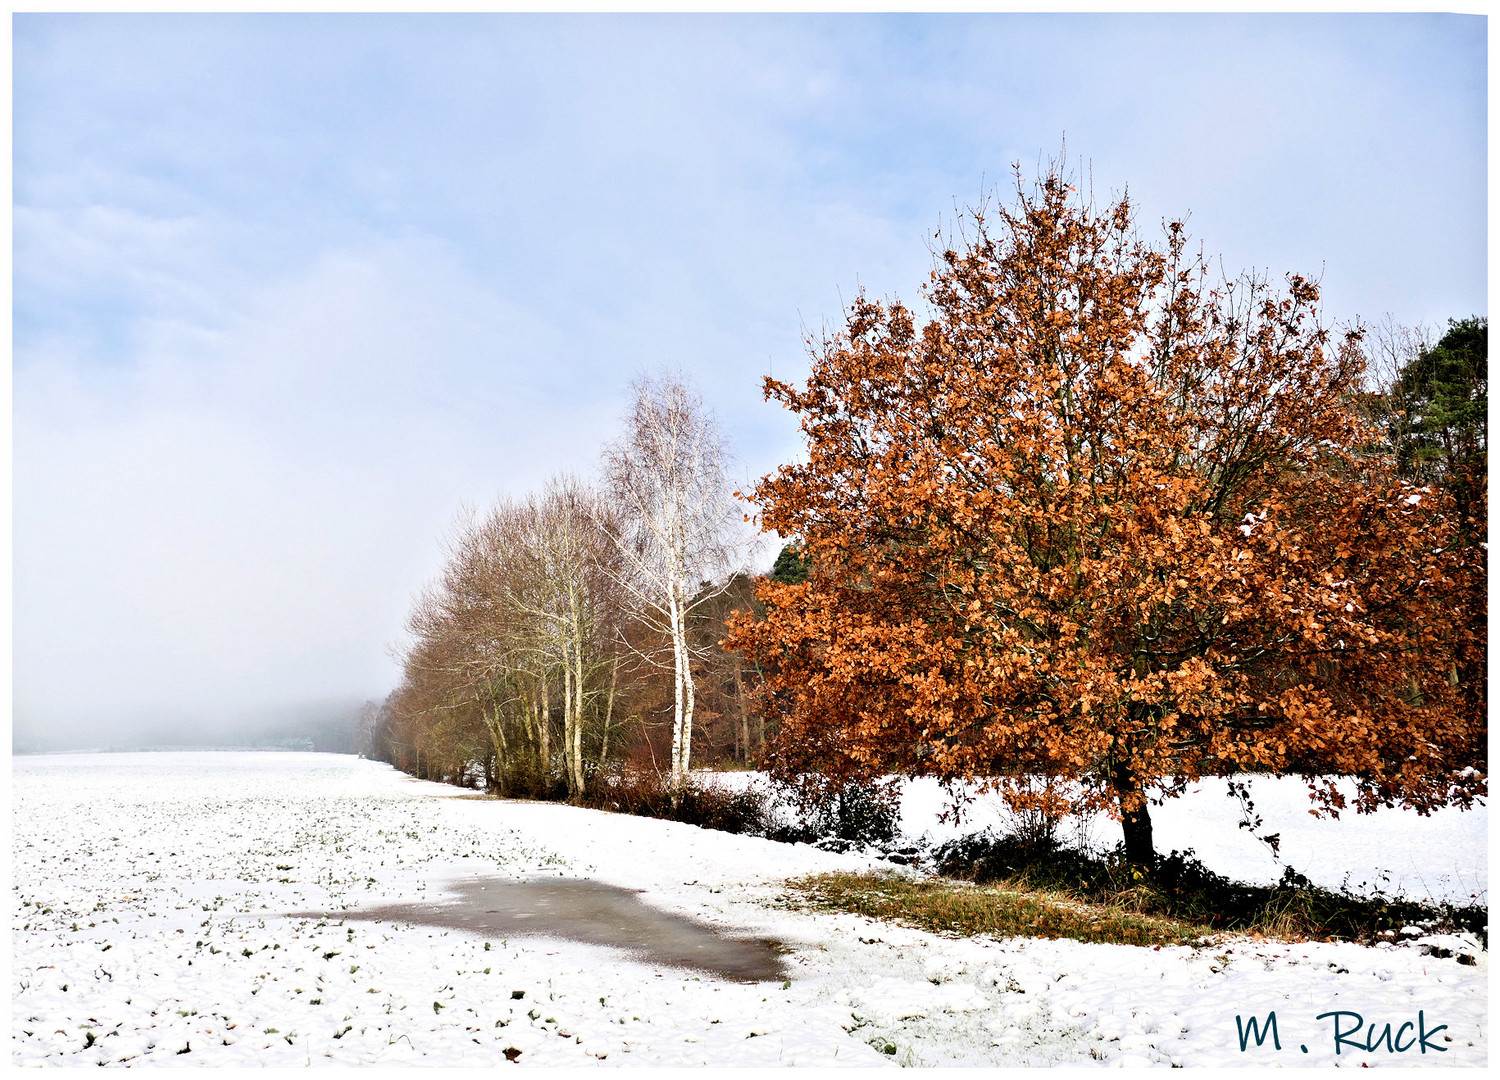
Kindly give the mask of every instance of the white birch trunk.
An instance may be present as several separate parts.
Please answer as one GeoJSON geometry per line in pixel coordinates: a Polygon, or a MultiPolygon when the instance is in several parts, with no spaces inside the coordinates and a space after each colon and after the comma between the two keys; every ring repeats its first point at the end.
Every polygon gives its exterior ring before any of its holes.
{"type": "Polygon", "coordinates": [[[670,780],[674,788],[681,787],[686,777],[686,770],[684,669],[685,653],[682,633],[683,613],[675,588],[669,597],[669,615],[674,658],[674,717],[670,780]]]}
{"type": "Polygon", "coordinates": [[[682,772],[685,780],[690,770],[691,748],[695,702],[695,687],[691,670],[691,656],[686,638],[686,629],[685,624],[682,631],[681,652],[683,675],[684,709],[682,751],[682,772]]]}

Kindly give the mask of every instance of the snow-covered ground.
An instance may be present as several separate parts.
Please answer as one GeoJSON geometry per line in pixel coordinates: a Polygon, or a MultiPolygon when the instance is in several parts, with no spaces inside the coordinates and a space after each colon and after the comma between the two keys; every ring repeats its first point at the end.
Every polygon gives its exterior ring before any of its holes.
{"type": "MultiPolygon", "coordinates": [[[[813,914],[776,905],[788,876],[871,866],[871,859],[557,805],[460,799],[458,790],[411,780],[378,763],[318,754],[164,753],[14,758],[13,768],[13,1063],[28,1064],[303,1065],[307,1064],[554,1065],[1436,1064],[1474,1066],[1487,1063],[1487,953],[1466,939],[1430,941],[1476,959],[1471,966],[1425,954],[1417,942],[1382,947],[1225,941],[1207,949],[1151,949],[1037,940],[952,939],[845,915],[813,914]],[[445,885],[489,877],[510,879],[581,876],[640,891],[644,903],[743,935],[764,935],[788,946],[785,982],[739,983],[604,947],[540,937],[499,940],[411,923],[291,917],[289,913],[346,910],[445,897],[445,885]],[[1244,1021],[1275,1010],[1279,1042],[1240,1049],[1244,1021]]],[[[1484,893],[1483,813],[1425,818],[1391,813],[1372,829],[1355,819],[1307,824],[1283,835],[1283,857],[1317,880],[1354,883],[1388,871],[1387,888],[1484,893]]],[[[1213,867],[1255,877],[1259,846],[1236,828],[1232,805],[1205,789],[1157,812],[1160,848],[1192,846],[1213,867]]],[[[932,821],[937,792],[919,786],[907,793],[904,824],[913,832],[961,831],[932,821]]],[[[1271,785],[1256,794],[1263,817],[1278,799],[1296,809],[1296,793],[1271,785]]]]}
{"type": "MultiPolygon", "coordinates": [[[[1375,891],[1424,902],[1487,903],[1487,819],[1484,811],[1440,810],[1426,816],[1390,808],[1362,816],[1348,808],[1336,820],[1312,816],[1307,784],[1297,778],[1245,777],[1260,824],[1254,833],[1280,835],[1279,857],[1247,830],[1240,828],[1241,805],[1228,796],[1227,780],[1203,778],[1184,795],[1151,808],[1155,846],[1161,852],[1190,849],[1211,869],[1238,881],[1272,885],[1290,865],[1319,886],[1348,889],[1367,895],[1375,891]]],[[[968,803],[961,823],[938,821],[950,801],[936,781],[922,780],[905,785],[902,802],[902,830],[935,843],[987,828],[1002,832],[1013,825],[1012,817],[993,796],[968,803]]],[[[1084,838],[1093,846],[1111,847],[1123,840],[1119,824],[1100,814],[1089,819],[1065,818],[1060,832],[1071,839],[1084,838]]],[[[1354,784],[1342,780],[1338,786],[1353,807],[1354,784]]]]}
{"type": "MultiPolygon", "coordinates": [[[[1230,798],[1226,779],[1202,778],[1183,796],[1151,806],[1155,846],[1162,853],[1191,850],[1208,868],[1238,881],[1274,885],[1289,866],[1320,886],[1368,895],[1379,893],[1430,903],[1451,903],[1461,906],[1487,903],[1487,817],[1483,809],[1471,813],[1448,807],[1425,816],[1389,808],[1364,816],[1348,808],[1336,819],[1314,816],[1307,784],[1298,778],[1242,777],[1261,823],[1253,831],[1241,828],[1242,805],[1230,798]],[[1267,835],[1280,838],[1277,852],[1256,837],[1267,835]]],[[[929,849],[960,836],[987,830],[1002,835],[1019,823],[997,796],[969,787],[958,818],[952,814],[954,799],[935,779],[921,779],[901,785],[900,829],[908,839],[923,841],[929,849]]],[[[1058,832],[1065,841],[1106,850],[1122,841],[1120,825],[1104,815],[1064,817],[1058,832]]],[[[756,772],[737,771],[702,775],[707,782],[737,790],[753,784],[769,787],[769,778],[756,772]]],[[[1350,806],[1354,806],[1354,783],[1337,781],[1350,806]]]]}

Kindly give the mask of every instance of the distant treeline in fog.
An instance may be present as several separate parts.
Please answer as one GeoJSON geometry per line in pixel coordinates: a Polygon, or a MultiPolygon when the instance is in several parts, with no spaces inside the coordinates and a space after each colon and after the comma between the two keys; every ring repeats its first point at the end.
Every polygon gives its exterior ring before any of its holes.
{"type": "Polygon", "coordinates": [[[66,729],[47,732],[16,733],[13,738],[13,754],[62,752],[221,749],[295,750],[355,754],[368,749],[370,724],[377,706],[368,702],[349,701],[339,703],[273,711],[229,723],[213,722],[165,721],[91,730],[66,729]]]}

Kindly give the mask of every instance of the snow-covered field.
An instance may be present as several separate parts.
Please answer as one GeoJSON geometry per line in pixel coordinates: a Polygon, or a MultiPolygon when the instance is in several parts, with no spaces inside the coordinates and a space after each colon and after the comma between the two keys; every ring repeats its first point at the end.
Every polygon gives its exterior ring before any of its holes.
{"type": "MultiPolygon", "coordinates": [[[[1428,941],[1477,958],[1471,966],[1425,954],[1418,941],[1381,947],[1229,941],[1195,951],[1034,940],[952,939],[845,915],[812,914],[775,905],[788,876],[873,865],[869,859],[557,805],[458,799],[458,790],[411,780],[378,763],[318,754],[164,753],[26,757],[13,759],[13,1062],[18,1064],[297,1065],[315,1064],[540,1065],[1430,1064],[1477,1066],[1487,1063],[1487,953],[1467,939],[1428,941]],[[453,882],[581,876],[636,890],[650,906],[788,946],[784,982],[739,983],[604,947],[539,936],[499,940],[411,923],[293,917],[427,899],[439,904],[453,882]],[[1279,1042],[1240,1049],[1243,1021],[1275,1010],[1279,1042]]],[[[1392,815],[1302,824],[1284,834],[1283,857],[1319,881],[1378,880],[1416,895],[1485,893],[1483,814],[1392,815]]],[[[1206,789],[1157,811],[1159,848],[1192,846],[1214,868],[1265,877],[1270,855],[1236,829],[1232,805],[1206,789]]],[[[904,825],[941,837],[935,789],[908,791],[904,825]]],[[[1259,789],[1260,812],[1281,805],[1305,818],[1293,788],[1259,789]]],[[[964,830],[985,824],[981,806],[964,830]]]]}

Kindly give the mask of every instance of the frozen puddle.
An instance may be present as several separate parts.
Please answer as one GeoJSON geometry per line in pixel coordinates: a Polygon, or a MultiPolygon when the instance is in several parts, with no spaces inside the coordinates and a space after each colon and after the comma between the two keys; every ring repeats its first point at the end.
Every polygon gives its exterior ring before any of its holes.
{"type": "Polygon", "coordinates": [[[637,953],[647,962],[698,969],[738,980],[752,982],[784,979],[778,945],[765,939],[728,937],[703,923],[657,910],[642,902],[634,891],[590,880],[564,878],[515,882],[495,878],[449,885],[452,901],[407,903],[330,913],[294,913],[293,917],[337,918],[347,920],[404,922],[469,931],[498,939],[530,936],[559,938],[587,944],[607,946],[637,953]]]}

